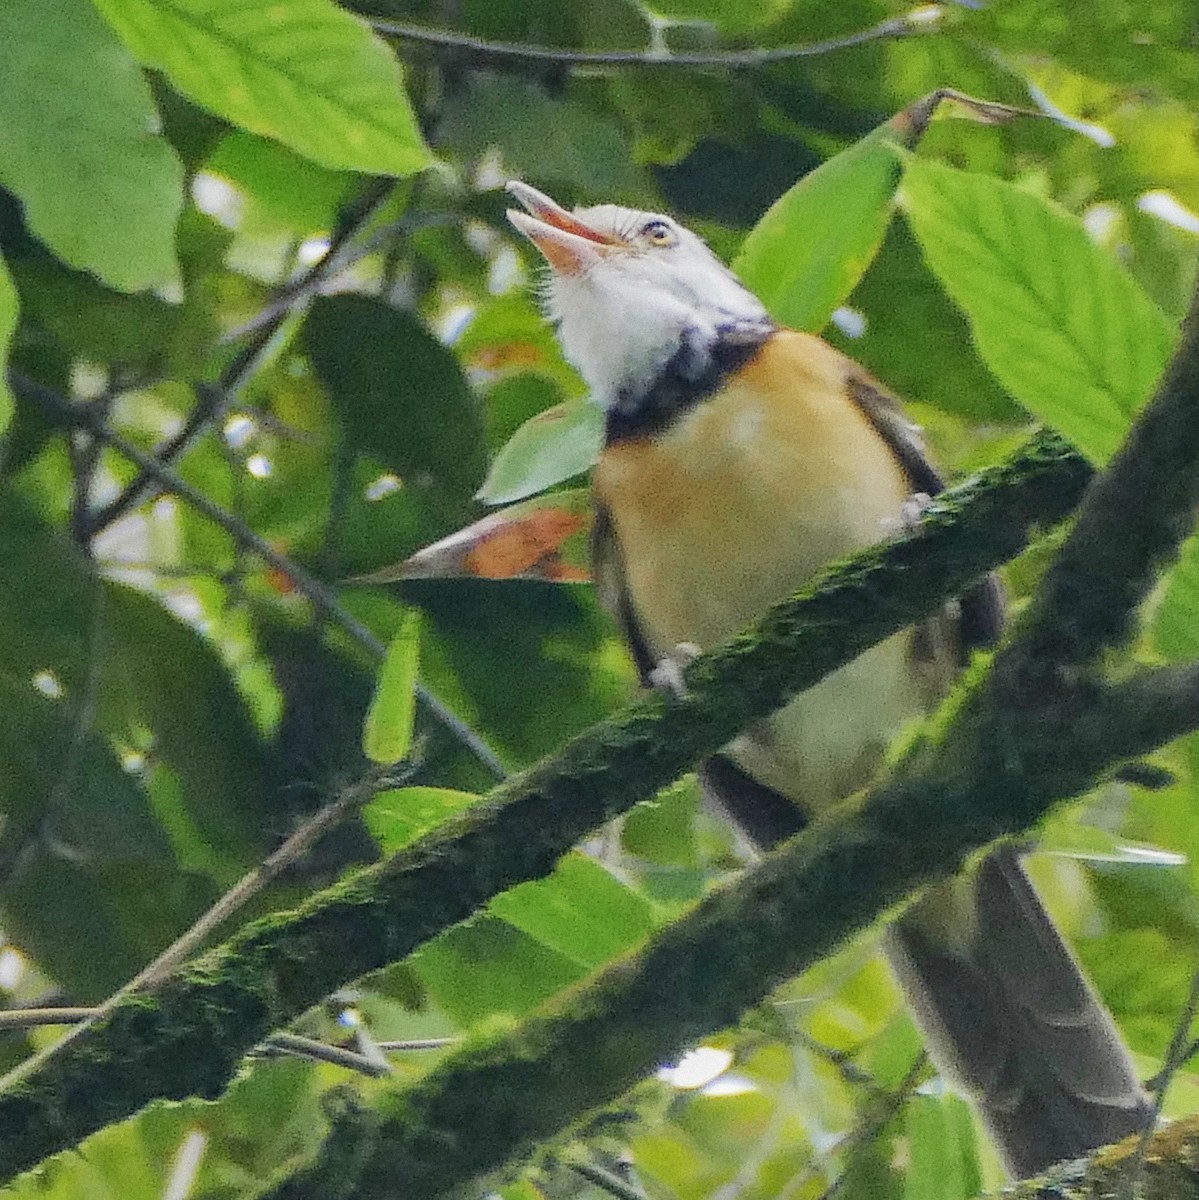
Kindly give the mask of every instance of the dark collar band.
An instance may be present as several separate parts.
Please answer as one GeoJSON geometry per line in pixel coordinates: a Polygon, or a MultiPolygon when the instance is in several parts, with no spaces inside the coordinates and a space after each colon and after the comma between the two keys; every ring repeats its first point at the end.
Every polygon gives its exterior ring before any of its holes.
{"type": "Polygon", "coordinates": [[[606,444],[640,436],[649,436],[664,430],[680,415],[719,390],[728,378],[752,359],[778,327],[764,319],[753,321],[734,321],[718,327],[715,338],[701,335],[693,327],[685,330],[677,349],[647,389],[621,391],[607,415],[606,444]]]}

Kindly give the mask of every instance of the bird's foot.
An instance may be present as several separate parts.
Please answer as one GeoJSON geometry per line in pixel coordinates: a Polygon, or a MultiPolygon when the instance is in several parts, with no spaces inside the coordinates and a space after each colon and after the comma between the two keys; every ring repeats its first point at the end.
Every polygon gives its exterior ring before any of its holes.
{"type": "Polygon", "coordinates": [[[665,692],[677,699],[686,699],[688,692],[683,675],[685,670],[702,652],[698,645],[688,642],[677,644],[660,658],[648,677],[650,685],[656,690],[665,692]]]}

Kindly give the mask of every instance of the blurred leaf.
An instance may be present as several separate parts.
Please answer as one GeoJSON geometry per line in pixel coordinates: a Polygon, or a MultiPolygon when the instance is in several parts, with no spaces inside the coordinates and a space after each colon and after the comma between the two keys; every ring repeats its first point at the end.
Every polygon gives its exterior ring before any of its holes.
{"type": "Polygon", "coordinates": [[[500,584],[491,581],[463,579],[405,582],[404,599],[420,605],[427,617],[421,651],[422,679],[474,727],[484,730],[506,761],[523,764],[546,753],[627,698],[635,683],[627,652],[610,619],[600,611],[592,589],[528,582],[500,584]]]}
{"type": "Polygon", "coordinates": [[[1105,462],[1116,449],[1167,360],[1174,336],[1170,324],[1129,276],[1088,238],[1081,225],[1057,208],[998,179],[963,173],[934,162],[910,160],[901,194],[903,208],[929,262],[970,321],[977,347],[997,377],[1028,410],[1062,433],[1092,459],[1105,462]]]}
{"type": "Polygon", "coordinates": [[[485,449],[480,411],[453,353],[434,338],[416,317],[366,297],[347,295],[318,300],[310,314],[304,330],[315,370],[327,389],[353,449],[370,454],[390,466],[427,515],[429,525],[443,532],[469,511],[469,500],[485,468],[485,449]]]}
{"type": "Polygon", "coordinates": [[[12,418],[14,410],[14,400],[7,381],[8,351],[17,326],[19,305],[18,297],[3,257],[0,255],[0,435],[6,430],[12,418]]]}
{"type": "Polygon", "coordinates": [[[180,308],[148,292],[128,294],[110,289],[88,273],[69,269],[48,254],[13,261],[12,274],[20,293],[25,320],[37,324],[39,333],[53,337],[71,354],[99,362],[117,362],[158,367],[179,324],[180,308]]]}
{"type": "MultiPolygon", "coordinates": [[[[850,336],[835,320],[824,332],[824,337],[879,376],[886,386],[906,401],[923,403],[977,422],[1026,422],[1026,416],[997,382],[979,356],[962,312],[952,304],[922,255],[906,222],[891,222],[881,250],[849,298],[849,306],[864,319],[864,328],[850,336]]],[[[943,456],[947,447],[938,443],[935,429],[929,429],[930,440],[943,456]]]]}
{"type": "Polygon", "coordinates": [[[562,859],[548,879],[522,884],[493,899],[488,911],[582,966],[592,969],[639,943],[656,925],[653,909],[646,900],[589,857],[575,851],[562,859]]]}
{"type": "Polygon", "coordinates": [[[420,625],[419,610],[409,610],[404,616],[399,629],[392,639],[379,672],[376,689],[366,716],[363,731],[363,748],[367,757],[378,764],[389,765],[404,760],[411,745],[416,703],[420,625]]]}
{"type": "Polygon", "coordinates": [[[437,1004],[462,1025],[499,1013],[520,1015],[594,968],[639,943],[656,925],[651,905],[593,861],[576,852],[563,859],[547,879],[524,884],[494,899],[486,914],[439,937],[409,960],[437,1004]]]}
{"type": "Polygon", "coordinates": [[[196,102],[249,131],[274,138],[329,167],[403,176],[423,169],[429,161],[393,55],[364,22],[327,0],[292,0],[283,6],[271,0],[94,0],[97,6],[140,60],[165,72],[175,87],[196,102]]]}
{"type": "Polygon", "coordinates": [[[203,172],[225,179],[236,187],[248,203],[240,212],[239,231],[259,232],[268,227],[282,228],[291,237],[330,229],[336,219],[338,207],[354,182],[354,176],[329,170],[276,142],[239,130],[225,137],[203,164],[203,172]]]}
{"type": "Polygon", "coordinates": [[[969,1110],[964,1101],[952,1094],[940,1096],[918,1094],[910,1097],[904,1107],[904,1127],[907,1138],[910,1158],[905,1170],[903,1200],[968,1200],[980,1192],[982,1183],[975,1147],[974,1127],[969,1110]]]}
{"type": "Polygon", "coordinates": [[[552,949],[503,920],[485,915],[448,931],[415,953],[408,962],[436,1004],[462,1028],[496,1014],[522,1015],[583,976],[585,972],[575,961],[552,949]]]}
{"type": "Polygon", "coordinates": [[[113,654],[113,675],[104,709],[111,728],[119,721],[149,731],[151,757],[170,766],[178,775],[183,806],[173,822],[178,854],[185,855],[195,839],[203,846],[207,861],[220,864],[218,882],[227,887],[258,861],[275,831],[268,787],[268,759],[244,700],[238,693],[215,648],[194,629],[166,610],[156,598],[117,584],[107,584],[104,619],[113,654]]]}
{"type": "Polygon", "coordinates": [[[1178,661],[1188,661],[1199,657],[1199,537],[1193,536],[1183,544],[1179,560],[1168,577],[1165,591],[1156,610],[1151,629],[1154,644],[1165,656],[1178,661]]]}
{"type": "Polygon", "coordinates": [[[962,19],[964,35],[980,38],[1004,50],[1029,52],[1038,56],[1053,56],[1081,71],[1139,90],[1152,88],[1191,102],[1199,99],[1199,62],[1195,55],[1194,11],[1188,3],[1160,3],[1149,6],[1129,5],[1122,0],[1097,0],[1070,12],[1039,0],[1007,0],[999,5],[980,5],[962,19]]]}
{"type": "Polygon", "coordinates": [[[695,867],[699,861],[694,824],[699,802],[699,791],[693,779],[688,777],[663,790],[652,800],[636,806],[624,818],[621,831],[621,842],[625,851],[657,865],[695,867]]]}
{"type": "Polygon", "coordinates": [[[600,192],[629,192],[647,186],[629,158],[620,127],[610,115],[573,95],[566,99],[553,98],[543,87],[516,77],[471,72],[448,98],[439,128],[439,141],[467,158],[479,157],[494,146],[503,147],[504,166],[509,173],[534,179],[543,184],[564,183],[600,192]]]}
{"type": "Polygon", "coordinates": [[[378,793],[365,807],[363,813],[367,826],[384,853],[391,855],[479,799],[477,794],[435,787],[407,787],[378,793]]]}
{"type": "Polygon", "coordinates": [[[30,229],[69,265],[92,272],[117,289],[134,291],[174,281],[178,276],[172,232],[183,201],[183,169],[171,146],[156,132],[159,122],[148,85],[137,65],[86,0],[8,0],[0,6],[0,110],[5,114],[0,144],[0,181],[22,200],[30,229]],[[54,155],[54,170],[47,169],[47,149],[54,155]]]}
{"type": "Polygon", "coordinates": [[[604,417],[602,410],[588,400],[571,400],[540,413],[522,425],[495,458],[476,498],[488,504],[507,504],[537,493],[587,470],[597,459],[602,445],[604,417]]]}
{"type": "Polygon", "coordinates": [[[902,167],[892,143],[895,133],[889,122],[804,177],[775,202],[750,233],[731,267],[757,293],[775,318],[788,327],[818,332],[860,279],[883,241],[902,167]]]}
{"type": "Polygon", "coordinates": [[[474,577],[490,579],[537,579],[549,582],[580,582],[589,579],[588,550],[592,513],[590,493],[586,488],[545,494],[495,512],[446,538],[420,550],[402,562],[355,578],[352,582],[374,584],[413,579],[474,577]]]}

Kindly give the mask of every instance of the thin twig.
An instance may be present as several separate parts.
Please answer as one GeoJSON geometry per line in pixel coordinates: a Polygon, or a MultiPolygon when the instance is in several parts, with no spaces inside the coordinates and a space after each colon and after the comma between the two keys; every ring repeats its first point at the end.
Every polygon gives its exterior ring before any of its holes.
{"type": "Polygon", "coordinates": [[[571,1170],[594,1185],[620,1200],[648,1200],[644,1191],[615,1173],[590,1160],[581,1158],[573,1158],[566,1163],[571,1170]]]}
{"type": "Polygon", "coordinates": [[[444,1048],[455,1043],[459,1039],[448,1037],[424,1038],[380,1041],[376,1043],[379,1049],[387,1053],[398,1052],[429,1051],[444,1048]]]}
{"type": "Polygon", "coordinates": [[[825,55],[878,40],[901,38],[936,28],[937,23],[906,15],[887,20],[865,29],[812,43],[734,51],[669,53],[654,49],[585,51],[521,43],[491,41],[469,35],[383,19],[372,19],[370,24],[376,32],[437,51],[462,53],[481,60],[547,64],[560,67],[657,67],[755,69],[783,62],[825,55]]]}
{"type": "Polygon", "coordinates": [[[361,780],[347,788],[295,830],[282,844],[227,892],[182,935],[137,975],[109,998],[101,1007],[98,1015],[102,1015],[127,996],[140,989],[149,987],[194,954],[214,931],[311,850],[314,844],[378,792],[383,783],[381,771],[374,770],[361,780]]]}
{"type": "MultiPolygon", "coordinates": [[[[225,530],[237,543],[254,552],[291,581],[295,587],[376,660],[381,660],[387,649],[381,640],[341,604],[334,590],[301,568],[294,560],[280,552],[248,526],[184,480],[176,471],[122,437],[85,404],[76,405],[16,371],[9,371],[10,383],[23,397],[39,405],[65,424],[86,428],[107,445],[135,463],[164,490],[174,494],[225,530]]],[[[417,683],[417,698],[422,707],[478,759],[499,780],[507,774],[498,756],[485,740],[422,684],[417,683]]]]}
{"type": "MultiPolygon", "coordinates": [[[[376,1059],[304,1037],[287,1033],[276,1033],[269,1036],[261,1047],[250,1053],[264,1055],[271,1053],[291,1054],[330,1061],[377,1076],[390,1072],[380,1069],[376,1059]]],[[[0,1010],[0,1032],[39,1027],[76,1025],[92,1020],[102,1012],[101,1007],[45,1007],[0,1010]]],[[[375,1048],[386,1053],[401,1053],[440,1050],[455,1043],[459,1039],[444,1037],[380,1041],[374,1043],[375,1048]]]]}
{"type": "Polygon", "coordinates": [[[263,1057],[282,1055],[332,1063],[370,1077],[378,1078],[387,1076],[392,1073],[388,1064],[348,1049],[291,1033],[277,1033],[272,1035],[254,1052],[256,1056],[263,1057]]]}
{"type": "MultiPolygon", "coordinates": [[[[928,1055],[922,1050],[916,1057],[904,1078],[894,1090],[883,1093],[872,1102],[866,1104],[856,1125],[821,1156],[822,1162],[810,1164],[790,1180],[778,1193],[776,1200],[787,1200],[809,1184],[823,1168],[823,1163],[836,1154],[847,1154],[874,1139],[897,1114],[919,1083],[928,1065],[928,1055]]],[[[817,1200],[832,1200],[838,1194],[847,1174],[844,1167],[819,1196],[817,1200]]]]}
{"type": "Polygon", "coordinates": [[[1190,1036],[1199,1009],[1199,970],[1195,970],[1188,998],[1181,1012],[1163,1062],[1162,1069],[1154,1079],[1152,1090],[1153,1102],[1152,1117],[1142,1132],[1135,1151],[1128,1161],[1128,1172],[1123,1181],[1122,1193],[1125,1200],[1132,1200],[1137,1194],[1142,1181],[1149,1147],[1162,1112],[1167,1091],[1177,1072],[1194,1051],[1190,1036]]]}
{"type": "MultiPolygon", "coordinates": [[[[270,317],[254,329],[252,339],[224,370],[216,385],[197,385],[197,402],[181,430],[159,447],[155,456],[160,463],[169,466],[190,449],[212,424],[222,416],[259,369],[275,337],[295,304],[294,300],[280,307],[272,300],[270,317]]],[[[331,272],[342,247],[367,225],[391,195],[396,180],[382,177],[372,181],[364,195],[334,232],[324,253],[294,285],[296,298],[305,295],[331,272]]],[[[152,495],[161,478],[143,468],[140,474],[109,502],[88,515],[80,524],[81,531],[90,539],[152,495]]]]}
{"type": "Polygon", "coordinates": [[[52,1008],[26,1008],[6,1010],[0,1010],[0,1030],[12,1030],[47,1026],[74,1025],[89,1019],[97,1013],[99,1009],[92,1007],[56,1007],[52,1008]]]}

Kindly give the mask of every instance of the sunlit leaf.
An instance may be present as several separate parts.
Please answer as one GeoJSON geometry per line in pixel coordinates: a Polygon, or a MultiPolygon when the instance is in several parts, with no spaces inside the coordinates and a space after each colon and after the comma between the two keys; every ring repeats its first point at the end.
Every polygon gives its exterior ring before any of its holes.
{"type": "Polygon", "coordinates": [[[364,807],[363,814],[368,827],[385,854],[392,854],[445,820],[463,810],[479,798],[476,794],[435,787],[408,787],[381,792],[364,807]]]}
{"type": "Polygon", "coordinates": [[[424,168],[430,160],[407,100],[396,59],[361,19],[326,0],[117,0],[93,1],[140,60],[163,71],[177,89],[199,104],[251,132],[273,137],[326,166],[385,174],[406,175],[424,168]]]}
{"type": "Polygon", "coordinates": [[[368,758],[377,763],[386,765],[400,761],[407,755],[411,743],[415,711],[420,623],[418,610],[410,610],[405,615],[389,646],[381,668],[375,692],[366,716],[363,732],[363,749],[368,758]]]}
{"type": "Polygon", "coordinates": [[[967,313],[978,350],[997,377],[1028,410],[1061,432],[1094,461],[1106,461],[1119,445],[1137,408],[1144,402],[1167,359],[1174,336],[1169,322],[1119,264],[1090,240],[1081,225],[1062,210],[1004,181],[954,170],[936,162],[914,159],[909,163],[901,193],[901,204],[927,259],[956,303],[967,313]]]}
{"type": "Polygon", "coordinates": [[[593,860],[578,852],[565,856],[548,879],[523,884],[495,898],[489,910],[542,943],[587,967],[597,966],[642,940],[655,926],[653,910],[646,900],[593,860]]]}
{"type": "Polygon", "coordinates": [[[601,409],[587,400],[571,400],[537,415],[522,426],[497,455],[477,496],[486,504],[507,504],[537,493],[587,470],[597,460],[602,444],[604,418],[601,409]]]}
{"type": "Polygon", "coordinates": [[[884,125],[808,174],[776,201],[751,232],[731,266],[759,296],[776,319],[789,327],[818,332],[852,290],[880,247],[891,216],[893,196],[901,174],[901,164],[893,146],[890,125],[884,125]]]}
{"type": "Polygon", "coordinates": [[[157,133],[158,117],[148,85],[136,63],[87,0],[6,0],[0,7],[0,181],[22,201],[30,229],[69,265],[93,272],[112,287],[133,291],[167,283],[178,277],[172,233],[183,201],[183,168],[168,142],[157,133]],[[46,169],[50,153],[55,169],[46,169]]]}
{"type": "Polygon", "coordinates": [[[1199,657],[1199,537],[1193,537],[1183,544],[1181,555],[1170,576],[1153,621],[1152,632],[1155,644],[1161,652],[1175,660],[1186,661],[1199,657]]]}

